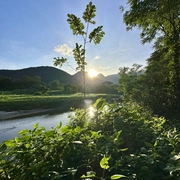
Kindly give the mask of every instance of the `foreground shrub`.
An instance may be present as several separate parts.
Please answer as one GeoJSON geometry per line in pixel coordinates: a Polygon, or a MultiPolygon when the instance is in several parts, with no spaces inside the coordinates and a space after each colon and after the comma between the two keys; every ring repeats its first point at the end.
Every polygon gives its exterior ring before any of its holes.
{"type": "Polygon", "coordinates": [[[94,105],[94,110],[91,106],[91,113],[89,109],[83,110],[75,110],[75,113],[70,116],[70,120],[68,125],[63,127],[61,123],[55,128],[48,131],[43,127],[38,128],[38,124],[34,125],[34,130],[29,130],[25,129],[19,132],[19,136],[12,140],[8,140],[1,144],[0,159],[0,175],[1,179],[33,180],[46,179],[91,179],[120,179],[120,178],[141,180],[168,179],[175,179],[179,178],[179,150],[180,146],[179,141],[179,132],[175,129],[164,130],[165,119],[162,118],[152,117],[150,113],[143,110],[136,104],[107,104],[104,99],[98,99],[94,105]]]}

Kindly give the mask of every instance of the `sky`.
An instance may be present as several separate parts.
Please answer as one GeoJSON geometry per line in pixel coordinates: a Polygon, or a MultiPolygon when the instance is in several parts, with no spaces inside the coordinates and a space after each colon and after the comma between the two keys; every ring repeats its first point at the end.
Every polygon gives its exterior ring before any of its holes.
{"type": "MultiPolygon", "coordinates": [[[[0,69],[21,69],[30,67],[45,66],[53,66],[54,57],[64,57],[68,59],[68,62],[60,68],[70,74],[76,74],[76,66],[77,66],[72,54],[72,51],[75,47],[75,43],[83,44],[83,38],[80,36],[74,36],[67,21],[67,14],[73,14],[82,19],[83,24],[82,14],[85,11],[86,5],[91,1],[87,0],[10,0],[0,0],[0,21],[1,25],[0,30],[0,69]]],[[[98,26],[103,26],[103,30],[105,34],[100,44],[96,45],[89,43],[86,44],[86,59],[87,65],[86,70],[88,71],[93,69],[99,73],[105,74],[105,76],[118,73],[120,67],[131,67],[135,62],[144,66],[146,65],[146,59],[149,57],[153,50],[151,44],[142,45],[140,38],[140,30],[134,29],[131,31],[126,31],[126,27],[123,21],[123,15],[118,8],[122,5],[128,10],[127,0],[92,0],[92,2],[96,7],[95,25],[90,25],[89,32],[98,26]]]]}

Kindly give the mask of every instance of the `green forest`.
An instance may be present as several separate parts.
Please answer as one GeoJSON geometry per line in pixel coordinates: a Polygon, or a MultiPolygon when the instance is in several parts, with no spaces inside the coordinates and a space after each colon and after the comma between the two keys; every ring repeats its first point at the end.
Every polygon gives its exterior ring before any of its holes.
{"type": "MultiPolygon", "coordinates": [[[[54,128],[48,130],[35,124],[32,130],[24,129],[19,132],[19,136],[11,140],[7,140],[0,145],[0,179],[5,180],[11,179],[16,180],[77,180],[81,179],[92,180],[126,179],[129,180],[180,180],[180,126],[179,122],[180,118],[180,1],[176,0],[128,0],[129,9],[125,10],[123,6],[119,6],[119,10],[123,15],[123,19],[128,32],[134,28],[138,28],[141,32],[140,37],[142,44],[149,43],[153,43],[153,51],[151,55],[147,60],[147,66],[143,68],[140,64],[135,64],[131,67],[119,67],[119,82],[116,88],[119,94],[122,98],[121,102],[108,103],[104,98],[98,98],[92,107],[93,113],[90,113],[86,107],[79,109],[74,109],[74,114],[70,115],[68,125],[62,126],[61,122],[54,128]]],[[[73,53],[77,65],[77,69],[84,73],[84,90],[82,90],[85,97],[86,91],[85,85],[86,51],[86,42],[99,44],[104,35],[103,26],[99,26],[93,30],[88,34],[87,28],[90,24],[95,26],[96,6],[90,2],[86,7],[82,17],[84,25],[81,20],[73,14],[68,14],[68,22],[72,31],[73,35],[79,35],[83,37],[83,45],[77,43],[73,53]]],[[[68,60],[63,57],[54,57],[54,66],[61,66],[68,60]]],[[[58,85],[57,82],[51,82],[49,88],[58,85]]]]}
{"type": "MultiPolygon", "coordinates": [[[[16,71],[14,72],[10,70],[9,71],[5,73],[1,73],[2,71],[0,70],[0,93],[3,94],[9,94],[7,93],[16,94],[38,95],[67,94],[74,94],[79,92],[80,93],[84,92],[83,87],[82,78],[83,80],[83,73],[79,72],[72,76],[63,71],[56,69],[53,67],[36,67],[32,68],[29,68],[30,70],[27,69],[27,71],[23,73],[24,69],[20,70],[19,71],[19,75],[16,71]],[[17,76],[18,77],[11,77],[12,75],[17,76]],[[35,71],[32,74],[31,71],[35,71]],[[41,73],[44,72],[46,73],[41,73]]],[[[85,89],[86,93],[99,93],[118,94],[117,86],[117,82],[113,83],[113,79],[112,77],[110,81],[107,77],[100,78],[99,76],[97,77],[91,78],[86,72],[86,80],[85,89]]],[[[118,78],[118,73],[117,76],[118,78]]]]}

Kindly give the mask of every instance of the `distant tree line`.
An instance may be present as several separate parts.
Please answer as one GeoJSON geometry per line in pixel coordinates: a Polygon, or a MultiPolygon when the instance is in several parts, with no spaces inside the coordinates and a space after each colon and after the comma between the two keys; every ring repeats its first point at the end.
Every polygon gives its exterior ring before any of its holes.
{"type": "MultiPolygon", "coordinates": [[[[32,77],[25,75],[24,77],[18,78],[0,77],[0,91],[13,91],[18,94],[38,94],[36,95],[44,94],[48,92],[50,94],[71,94],[79,92],[83,92],[83,88],[81,86],[77,86],[70,84],[60,84],[62,83],[58,80],[55,80],[51,81],[48,83],[46,83],[42,81],[40,76],[36,76],[32,77]]],[[[104,83],[94,86],[88,86],[87,84],[86,91],[89,93],[106,93],[113,94],[118,93],[117,89],[117,85],[107,81],[108,82],[102,82],[104,83]]]]}

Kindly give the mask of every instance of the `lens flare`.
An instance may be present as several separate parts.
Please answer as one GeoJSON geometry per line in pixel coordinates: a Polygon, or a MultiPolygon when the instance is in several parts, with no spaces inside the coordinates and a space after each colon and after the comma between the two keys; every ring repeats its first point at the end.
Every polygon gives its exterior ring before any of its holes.
{"type": "Polygon", "coordinates": [[[97,76],[98,75],[97,71],[93,70],[95,69],[91,69],[88,71],[88,75],[92,78],[97,76]]]}

